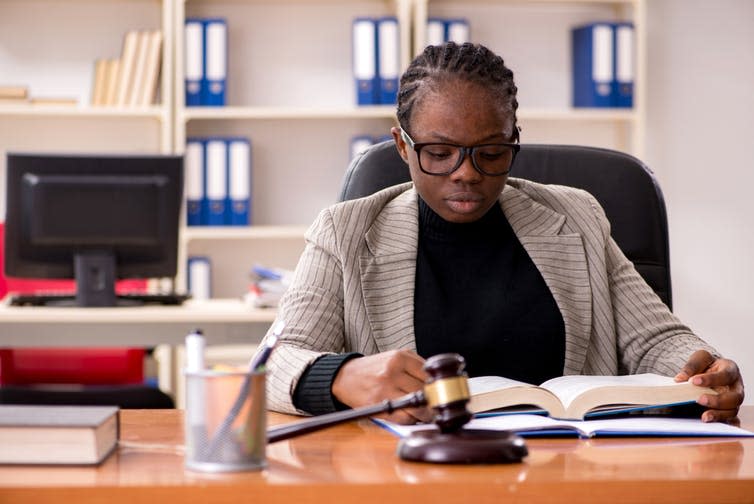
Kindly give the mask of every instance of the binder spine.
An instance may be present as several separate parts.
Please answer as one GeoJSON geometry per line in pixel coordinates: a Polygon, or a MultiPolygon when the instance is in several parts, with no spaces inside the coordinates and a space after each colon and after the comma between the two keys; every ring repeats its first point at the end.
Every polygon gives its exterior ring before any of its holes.
{"type": "Polygon", "coordinates": [[[187,217],[187,225],[192,226],[196,226],[204,224],[206,220],[203,216],[203,209],[204,189],[205,185],[204,174],[205,157],[204,152],[204,142],[200,139],[188,138],[184,157],[185,173],[185,186],[187,217]]]}
{"type": "Polygon", "coordinates": [[[184,28],[185,48],[185,60],[184,64],[185,84],[185,106],[199,106],[202,102],[202,83],[204,75],[204,59],[203,24],[200,19],[186,19],[184,28]]]}
{"type": "Polygon", "coordinates": [[[447,40],[446,35],[446,26],[444,20],[440,18],[430,18],[427,20],[426,37],[426,45],[441,45],[447,40]]]}
{"type": "Polygon", "coordinates": [[[226,208],[227,192],[228,187],[227,178],[227,145],[225,139],[213,138],[206,141],[206,171],[205,175],[206,179],[206,224],[212,226],[222,226],[227,224],[226,208]]]}
{"type": "Polygon", "coordinates": [[[360,17],[353,20],[353,37],[352,41],[353,55],[353,73],[356,85],[357,105],[373,105],[377,102],[375,82],[378,78],[377,73],[377,43],[376,24],[375,19],[360,17]]]}
{"type": "Polygon", "coordinates": [[[204,19],[205,58],[206,56],[204,87],[202,91],[202,97],[203,105],[210,106],[224,106],[226,102],[227,60],[227,23],[225,19],[220,18],[204,19]]]}
{"type": "Polygon", "coordinates": [[[446,29],[445,31],[446,35],[446,41],[452,41],[458,44],[462,44],[470,41],[470,25],[468,20],[464,18],[453,18],[445,21],[446,29]]]}
{"type": "Polygon", "coordinates": [[[613,68],[613,33],[612,26],[607,23],[595,23],[572,30],[573,72],[573,103],[575,107],[609,107],[613,105],[612,92],[614,75],[613,68]]]}
{"type": "Polygon", "coordinates": [[[251,144],[248,138],[228,138],[228,169],[229,191],[229,225],[236,226],[245,226],[250,224],[251,186],[251,144]]]}
{"type": "Polygon", "coordinates": [[[379,82],[379,104],[395,104],[397,101],[400,67],[400,58],[399,39],[400,35],[398,21],[396,17],[384,17],[377,21],[378,60],[379,82]]]}
{"type": "Polygon", "coordinates": [[[633,97],[634,75],[635,64],[634,59],[634,28],[632,23],[617,23],[613,25],[614,31],[614,41],[615,55],[614,59],[615,67],[615,74],[614,85],[612,90],[614,107],[629,108],[633,107],[633,97]]]}
{"type": "Polygon", "coordinates": [[[211,284],[212,272],[211,259],[206,256],[190,256],[187,261],[187,278],[188,290],[194,300],[206,300],[212,298],[212,289],[211,284]]]}

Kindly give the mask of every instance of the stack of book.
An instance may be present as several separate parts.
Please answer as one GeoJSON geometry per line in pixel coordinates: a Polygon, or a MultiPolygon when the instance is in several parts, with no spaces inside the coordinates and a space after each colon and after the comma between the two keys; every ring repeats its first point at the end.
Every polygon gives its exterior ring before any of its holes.
{"type": "Polygon", "coordinates": [[[137,107],[147,106],[156,103],[161,63],[163,34],[160,30],[147,31],[129,30],[125,36],[120,57],[111,59],[98,59],[95,63],[91,103],[94,106],[137,107]]]}
{"type": "Polygon", "coordinates": [[[256,308],[276,308],[282,296],[289,286],[293,272],[288,270],[277,268],[271,268],[257,265],[252,268],[249,290],[245,297],[246,302],[256,308]]]}
{"type": "Polygon", "coordinates": [[[0,105],[26,105],[30,104],[35,105],[76,105],[78,101],[74,98],[62,97],[31,97],[27,86],[22,86],[10,85],[8,86],[0,86],[0,105]]]}

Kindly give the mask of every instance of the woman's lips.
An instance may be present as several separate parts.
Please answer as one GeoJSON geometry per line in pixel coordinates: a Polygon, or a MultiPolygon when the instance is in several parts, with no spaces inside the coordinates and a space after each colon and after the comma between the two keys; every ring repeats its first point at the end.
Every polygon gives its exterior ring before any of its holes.
{"type": "Polygon", "coordinates": [[[484,196],[478,193],[466,192],[461,193],[455,193],[445,198],[446,203],[453,211],[461,213],[468,213],[477,210],[484,200],[484,196]]]}

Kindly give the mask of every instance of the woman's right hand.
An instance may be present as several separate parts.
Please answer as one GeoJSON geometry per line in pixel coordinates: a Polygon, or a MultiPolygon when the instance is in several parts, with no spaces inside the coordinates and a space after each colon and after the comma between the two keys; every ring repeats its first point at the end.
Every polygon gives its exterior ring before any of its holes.
{"type": "MultiPolygon", "coordinates": [[[[424,359],[412,351],[406,350],[393,350],[387,352],[351,359],[341,367],[333,382],[332,393],[342,403],[353,408],[377,404],[387,399],[391,400],[422,389],[428,376],[424,369],[424,359]]],[[[403,424],[432,421],[432,414],[427,407],[413,408],[396,411],[383,417],[390,421],[403,424]]]]}

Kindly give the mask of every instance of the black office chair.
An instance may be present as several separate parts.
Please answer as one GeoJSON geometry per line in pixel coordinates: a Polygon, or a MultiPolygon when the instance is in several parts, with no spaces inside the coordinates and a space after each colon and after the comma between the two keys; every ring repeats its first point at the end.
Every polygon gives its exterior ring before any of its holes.
{"type": "MultiPolygon", "coordinates": [[[[612,236],[628,258],[633,262],[637,270],[671,310],[672,304],[667,216],[662,192],[652,172],[643,162],[627,154],[602,148],[556,145],[522,145],[511,172],[511,176],[543,183],[566,185],[586,190],[599,201],[612,225],[612,236]]],[[[406,163],[400,157],[393,141],[385,141],[371,147],[355,157],[347,169],[339,198],[342,201],[369,195],[385,187],[409,181],[410,177],[406,163]]]]}

